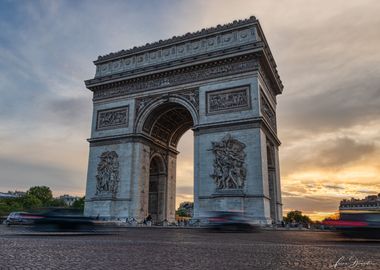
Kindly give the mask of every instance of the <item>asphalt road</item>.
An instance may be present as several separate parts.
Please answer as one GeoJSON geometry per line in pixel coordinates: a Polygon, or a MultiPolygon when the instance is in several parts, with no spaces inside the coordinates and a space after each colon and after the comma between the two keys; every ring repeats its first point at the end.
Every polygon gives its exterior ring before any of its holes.
{"type": "Polygon", "coordinates": [[[380,269],[380,241],[342,238],[330,232],[294,231],[263,231],[259,233],[220,233],[194,229],[133,228],[125,228],[115,229],[106,234],[89,234],[52,233],[32,234],[20,227],[7,228],[1,224],[0,229],[0,269],[130,269],[242,269],[380,269]]]}

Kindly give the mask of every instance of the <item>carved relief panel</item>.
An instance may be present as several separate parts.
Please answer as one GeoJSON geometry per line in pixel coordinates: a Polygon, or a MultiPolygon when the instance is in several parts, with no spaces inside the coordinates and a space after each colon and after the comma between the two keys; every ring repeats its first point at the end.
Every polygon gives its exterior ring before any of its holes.
{"type": "Polygon", "coordinates": [[[119,181],[120,181],[119,174],[119,167],[118,154],[114,151],[107,151],[102,153],[100,157],[100,161],[97,166],[96,185],[96,194],[94,195],[101,196],[114,196],[117,194],[119,181]]]}
{"type": "Polygon", "coordinates": [[[217,142],[212,142],[212,148],[210,149],[213,153],[215,158],[213,164],[214,172],[210,176],[214,179],[217,189],[221,190],[232,189],[243,189],[246,176],[246,154],[244,150],[246,146],[245,144],[235,139],[228,133],[221,141],[217,142]]]}
{"type": "Polygon", "coordinates": [[[128,127],[128,123],[129,107],[127,106],[123,106],[125,107],[121,107],[103,110],[99,110],[97,113],[97,123],[96,128],[97,130],[112,129],[117,128],[128,127]]]}
{"type": "Polygon", "coordinates": [[[223,113],[225,112],[245,110],[250,109],[251,107],[249,86],[242,87],[228,89],[211,91],[206,93],[207,114],[223,113]]]}

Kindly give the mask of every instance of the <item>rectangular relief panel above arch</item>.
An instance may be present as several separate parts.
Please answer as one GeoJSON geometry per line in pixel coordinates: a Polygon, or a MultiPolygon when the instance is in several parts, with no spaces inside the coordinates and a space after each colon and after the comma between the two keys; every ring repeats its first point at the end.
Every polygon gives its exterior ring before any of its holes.
{"type": "Polygon", "coordinates": [[[206,114],[215,114],[236,111],[248,110],[251,109],[250,90],[250,86],[248,85],[232,88],[215,90],[206,92],[206,114]]]}
{"type": "Polygon", "coordinates": [[[108,137],[131,133],[133,129],[133,115],[134,105],[133,100],[129,99],[121,99],[105,102],[95,102],[93,106],[93,113],[92,128],[91,139],[104,137],[108,137]]]}
{"type": "Polygon", "coordinates": [[[100,130],[111,129],[119,128],[128,127],[129,121],[128,122],[129,113],[129,106],[122,106],[122,107],[100,110],[97,111],[96,130],[100,130]]]}

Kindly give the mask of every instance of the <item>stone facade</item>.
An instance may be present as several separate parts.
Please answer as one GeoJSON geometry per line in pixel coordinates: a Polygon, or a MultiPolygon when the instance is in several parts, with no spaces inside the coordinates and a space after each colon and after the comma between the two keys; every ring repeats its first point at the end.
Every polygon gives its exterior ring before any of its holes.
{"type": "Polygon", "coordinates": [[[357,210],[361,211],[366,210],[380,210],[380,192],[378,195],[374,195],[368,196],[363,199],[357,199],[353,198],[349,199],[345,199],[340,202],[339,210],[341,211],[350,210],[357,210]]]}
{"type": "Polygon", "coordinates": [[[282,209],[278,153],[279,141],[277,137],[276,114],[276,96],[282,93],[283,86],[276,70],[276,65],[258,21],[252,17],[247,19],[158,42],[100,57],[94,62],[97,68],[95,78],[86,81],[86,87],[94,93],[93,120],[91,136],[85,208],[85,214],[89,216],[99,216],[106,219],[129,218],[143,219],[150,213],[155,222],[174,221],[177,143],[183,134],[191,128],[194,133],[194,219],[206,216],[208,211],[223,210],[242,210],[255,222],[265,224],[281,221],[282,209]]]}

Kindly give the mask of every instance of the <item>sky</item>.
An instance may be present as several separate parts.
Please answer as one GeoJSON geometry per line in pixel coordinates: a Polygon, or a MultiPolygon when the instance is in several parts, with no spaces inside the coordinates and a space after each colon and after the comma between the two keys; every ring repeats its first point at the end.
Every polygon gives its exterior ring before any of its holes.
{"type": "MultiPolygon", "coordinates": [[[[95,68],[92,62],[97,56],[217,25],[247,18],[254,15],[259,19],[277,64],[279,73],[284,84],[283,94],[278,97],[278,133],[281,141],[280,154],[281,177],[284,212],[297,209],[317,220],[336,211],[341,198],[362,197],[380,192],[380,18],[380,0],[335,0],[231,1],[227,0],[99,1],[50,0],[42,1],[0,1],[0,191],[25,190],[31,186],[44,185],[50,186],[55,195],[65,194],[84,195],[88,157],[88,144],[86,140],[90,135],[92,93],[85,88],[84,80],[94,78],[95,68]]],[[[177,183],[177,202],[192,199],[193,165],[192,132],[188,131],[180,141],[177,183]]]]}

